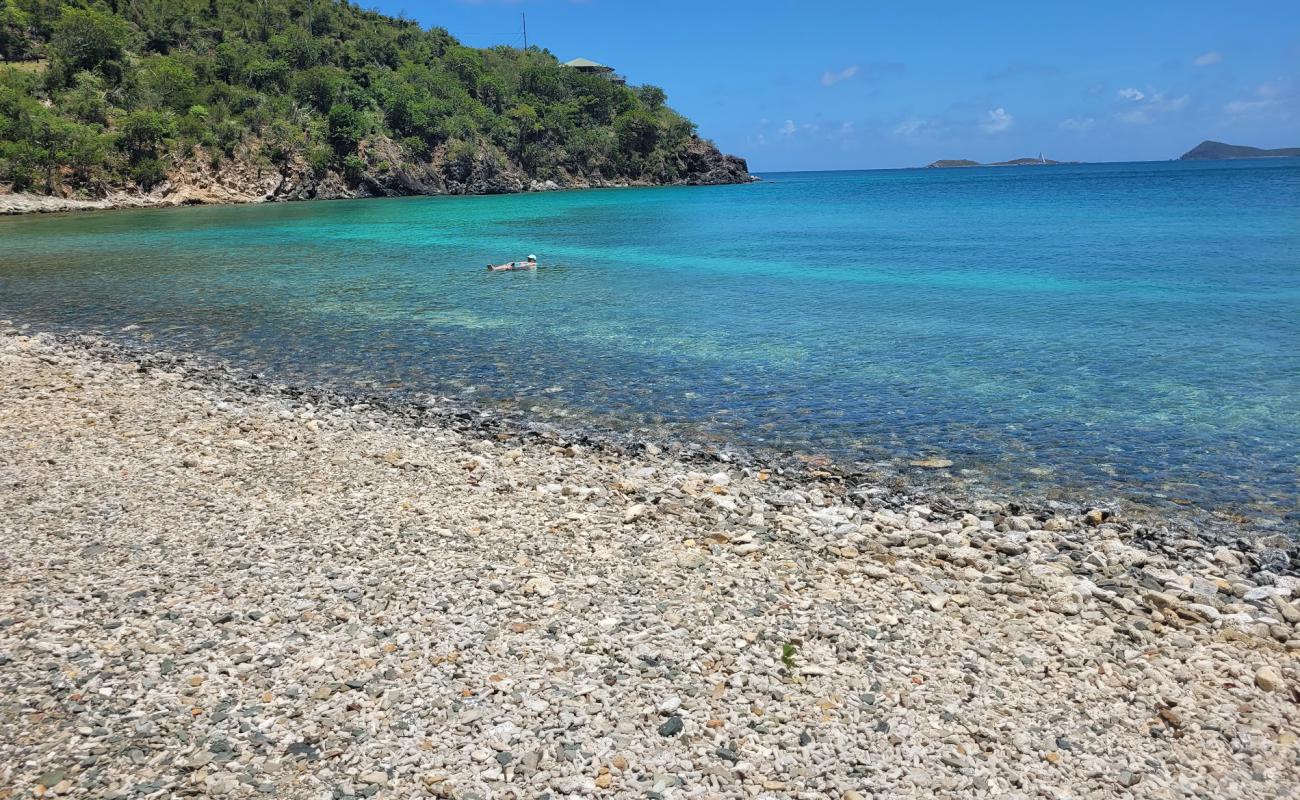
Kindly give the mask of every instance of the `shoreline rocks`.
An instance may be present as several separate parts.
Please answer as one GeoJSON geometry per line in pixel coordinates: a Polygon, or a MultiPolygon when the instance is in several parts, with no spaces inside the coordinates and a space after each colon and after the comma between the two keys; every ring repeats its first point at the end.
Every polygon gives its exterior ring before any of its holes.
{"type": "Polygon", "coordinates": [[[1029,511],[1015,502],[918,502],[836,479],[654,450],[626,451],[452,414],[446,417],[273,387],[209,365],[115,347],[90,337],[62,341],[0,324],[0,783],[28,795],[96,797],[191,793],[233,797],[792,796],[1253,797],[1300,783],[1297,599],[1300,587],[1286,542],[1218,541],[1132,523],[1115,510],[1029,511]]]}
{"type": "Polygon", "coordinates": [[[701,186],[756,182],[742,158],[721,153],[713,143],[695,136],[678,156],[679,179],[667,182],[635,176],[563,175],[542,181],[527,175],[517,164],[500,165],[485,152],[467,164],[450,163],[441,147],[425,162],[411,162],[395,142],[381,138],[370,144],[368,158],[375,163],[350,180],[335,172],[316,173],[301,158],[274,169],[227,158],[216,168],[201,151],[174,167],[164,182],[150,192],[128,191],[127,187],[113,187],[102,198],[79,198],[8,192],[0,184],[0,215],[109,209],[419,196],[506,194],[543,191],[683,185],[701,186]]]}

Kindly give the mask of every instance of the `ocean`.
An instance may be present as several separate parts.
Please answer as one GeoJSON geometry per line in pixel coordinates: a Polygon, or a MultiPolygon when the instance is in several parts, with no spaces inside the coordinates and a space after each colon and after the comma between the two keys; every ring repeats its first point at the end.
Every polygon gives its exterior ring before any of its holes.
{"type": "Polygon", "coordinates": [[[977,491],[1181,509],[1296,531],[1300,516],[1300,159],[765,174],[758,184],[140,210],[0,218],[0,317],[50,330],[97,331],[121,341],[214,356],[282,382],[320,384],[371,394],[423,397],[434,393],[544,422],[703,442],[710,448],[829,459],[847,467],[977,491]],[[532,254],[542,262],[537,272],[488,273],[483,266],[532,254]],[[946,470],[912,466],[926,458],[953,462],[946,470]]]}

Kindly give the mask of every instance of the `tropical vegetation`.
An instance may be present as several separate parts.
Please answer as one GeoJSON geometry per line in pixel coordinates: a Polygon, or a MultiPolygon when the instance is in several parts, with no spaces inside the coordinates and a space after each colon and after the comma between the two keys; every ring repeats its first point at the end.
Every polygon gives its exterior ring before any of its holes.
{"type": "Polygon", "coordinates": [[[467,48],[442,28],[425,29],[413,21],[385,16],[339,0],[0,0],[0,182],[15,190],[92,192],[123,185],[147,189],[162,181],[176,165],[196,161],[219,167],[234,160],[275,169],[292,163],[316,172],[348,175],[397,165],[375,164],[376,141],[390,144],[383,151],[410,163],[491,161],[514,166],[537,180],[579,175],[671,181],[680,177],[682,151],[694,136],[694,124],[667,107],[664,91],[654,86],[632,87],[562,66],[545,48],[467,48]]]}

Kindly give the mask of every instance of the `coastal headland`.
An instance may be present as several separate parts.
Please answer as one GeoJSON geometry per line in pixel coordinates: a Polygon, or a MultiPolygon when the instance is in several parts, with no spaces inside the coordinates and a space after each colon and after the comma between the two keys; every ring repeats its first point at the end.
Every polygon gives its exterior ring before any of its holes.
{"type": "Polygon", "coordinates": [[[742,158],[721,153],[712,143],[696,137],[683,152],[684,176],[669,180],[641,177],[604,177],[600,175],[571,175],[539,180],[516,168],[485,175],[470,175],[468,181],[448,180],[442,173],[442,165],[431,161],[413,170],[390,172],[364,180],[348,181],[337,175],[317,176],[302,164],[289,166],[284,172],[268,172],[244,165],[227,165],[217,172],[197,162],[172,172],[163,182],[145,191],[135,187],[113,189],[96,196],[70,194],[66,196],[0,190],[0,215],[73,211],[319,200],[339,200],[382,197],[495,194],[601,188],[617,188],[675,185],[703,186],[755,182],[742,158]]]}
{"type": "Polygon", "coordinates": [[[968,503],[900,494],[812,467],[800,474],[678,453],[648,444],[623,449],[590,445],[554,432],[513,430],[482,414],[393,406],[266,383],[218,364],[124,348],[94,337],[54,337],[0,322],[0,565],[0,784],[33,796],[122,797],[135,793],[245,797],[805,796],[944,795],[970,797],[1261,797],[1299,784],[1296,653],[1300,651],[1295,544],[1281,538],[1249,540],[1127,520],[1122,509],[1047,510],[1009,499],[968,503]]]}
{"type": "Polygon", "coordinates": [[[1267,149],[1250,146],[1234,145],[1210,140],[1206,140],[1180,156],[1180,160],[1225,160],[1249,158],[1279,158],[1300,157],[1300,147],[1267,149]]]}
{"type": "Polygon", "coordinates": [[[202,6],[169,3],[146,14],[127,6],[48,3],[7,11],[0,38],[0,213],[152,206],[425,195],[494,194],[588,187],[739,183],[753,180],[743,159],[723,154],[670,105],[665,90],[650,84],[632,85],[612,67],[581,57],[563,61],[543,46],[468,48],[442,27],[427,27],[344,3],[305,6],[281,0],[215,0],[202,6]]]}

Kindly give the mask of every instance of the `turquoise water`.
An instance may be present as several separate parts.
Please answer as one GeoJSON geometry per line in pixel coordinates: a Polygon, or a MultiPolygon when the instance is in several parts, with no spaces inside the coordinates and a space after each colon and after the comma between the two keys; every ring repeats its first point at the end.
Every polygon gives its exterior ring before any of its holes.
{"type": "Polygon", "coordinates": [[[932,455],[952,459],[951,479],[1046,494],[1186,504],[1296,525],[1300,478],[1300,159],[1239,162],[1118,164],[1025,168],[774,174],[751,186],[614,190],[491,197],[404,199],[133,211],[0,219],[0,316],[49,327],[108,331],[124,339],[219,356],[283,379],[413,395],[442,393],[551,420],[687,436],[721,444],[802,453],[909,473],[908,461],[932,455]],[[544,265],[537,273],[487,274],[482,265],[533,253],[544,265]]]}

